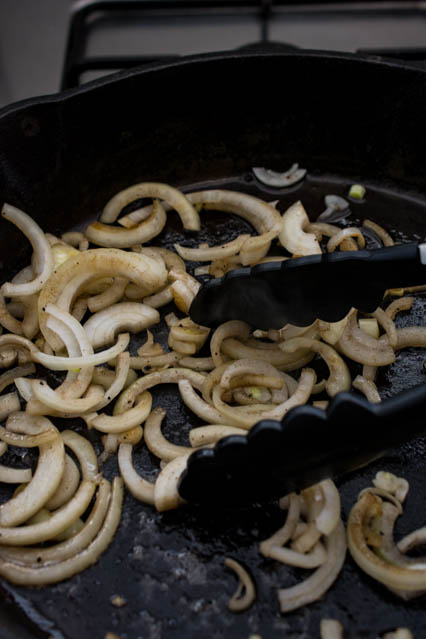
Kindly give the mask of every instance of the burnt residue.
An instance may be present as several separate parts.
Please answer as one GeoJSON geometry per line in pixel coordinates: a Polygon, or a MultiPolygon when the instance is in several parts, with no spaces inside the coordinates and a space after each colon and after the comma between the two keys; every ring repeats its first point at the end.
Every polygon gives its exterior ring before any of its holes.
{"type": "MultiPolygon", "coordinates": [[[[281,636],[297,638],[318,636],[320,620],[325,617],[338,618],[348,630],[344,636],[369,639],[398,626],[410,627],[416,637],[426,636],[424,598],[404,602],[362,573],[349,557],[339,578],[322,600],[284,616],[280,615],[276,593],[278,588],[296,584],[309,573],[262,558],[257,546],[283,524],[285,516],[276,503],[223,510],[207,506],[199,507],[188,505],[180,510],[162,514],[138,502],[128,492],[125,497],[122,521],[112,544],[96,564],[84,572],[62,583],[40,589],[16,587],[0,582],[9,599],[34,622],[41,634],[72,639],[103,638],[109,630],[126,639],[193,639],[205,635],[216,639],[232,637],[244,639],[257,632],[265,639],[281,636]],[[228,612],[227,603],[236,588],[235,576],[223,566],[228,555],[247,567],[256,582],[257,600],[247,612],[238,615],[228,612]],[[118,609],[110,603],[113,595],[122,596],[128,604],[118,609]]],[[[411,484],[404,513],[395,530],[398,537],[423,524],[426,440],[420,439],[404,446],[369,467],[338,480],[345,522],[359,491],[370,484],[376,472],[384,468],[406,478],[411,484]]],[[[352,215],[344,224],[353,225],[368,217],[385,225],[398,241],[421,240],[426,203],[367,184],[367,196],[364,203],[351,203],[352,215]]],[[[311,175],[302,183],[287,190],[262,189],[248,170],[241,177],[214,183],[190,185],[191,190],[205,186],[238,189],[271,200],[279,199],[281,212],[297,199],[301,199],[313,220],[324,210],[323,196],[328,193],[346,196],[351,180],[311,175]]],[[[204,241],[217,245],[251,229],[237,217],[207,211],[202,213],[202,230],[197,234],[184,232],[176,214],[169,214],[167,229],[151,243],[171,248],[176,241],[191,246],[204,241]]],[[[164,385],[153,389],[153,403],[168,410],[163,431],[174,443],[187,444],[188,429],[201,423],[181,402],[175,385],[164,385]]],[[[383,398],[424,380],[422,349],[409,349],[397,355],[397,362],[378,376],[383,398]]],[[[134,460],[137,470],[152,481],[158,471],[156,460],[141,444],[135,449],[134,460]]],[[[397,320],[398,325],[424,324],[425,297],[418,295],[411,313],[401,313],[397,320]]],[[[59,428],[73,427],[90,438],[99,452],[99,436],[92,431],[88,434],[83,423],[77,420],[56,420],[59,428]]],[[[152,329],[156,339],[166,346],[168,330],[163,322],[152,329]]],[[[109,479],[118,473],[115,457],[105,463],[103,471],[109,479]]],[[[133,354],[146,338],[145,331],[132,340],[131,350],[133,354]]],[[[171,306],[163,309],[162,315],[175,309],[171,306]]],[[[320,375],[323,370],[320,360],[316,366],[320,375]]],[[[353,365],[353,373],[359,372],[360,366],[353,365]]],[[[23,465],[28,460],[13,459],[23,465]]]]}

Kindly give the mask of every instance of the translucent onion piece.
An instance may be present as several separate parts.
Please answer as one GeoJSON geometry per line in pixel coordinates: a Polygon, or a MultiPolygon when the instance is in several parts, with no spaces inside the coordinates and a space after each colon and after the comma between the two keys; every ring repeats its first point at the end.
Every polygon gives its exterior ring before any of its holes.
{"type": "Polygon", "coordinates": [[[162,290],[152,295],[143,298],[143,303],[151,306],[154,308],[158,308],[165,305],[169,303],[173,300],[173,294],[169,285],[162,290]]]}
{"type": "Polygon", "coordinates": [[[29,363],[14,368],[9,370],[1,375],[0,376],[0,393],[8,386],[13,383],[16,377],[25,377],[28,375],[35,373],[35,367],[33,364],[29,363]]]}
{"type": "Polygon", "coordinates": [[[154,505],[154,484],[141,477],[134,468],[132,458],[133,446],[130,444],[121,444],[119,448],[118,457],[118,463],[121,475],[126,486],[132,495],[138,500],[151,505],[154,505]]]}
{"type": "Polygon", "coordinates": [[[215,408],[203,400],[194,390],[190,382],[186,379],[183,379],[178,382],[178,387],[183,401],[187,407],[191,410],[199,417],[208,423],[213,424],[223,422],[227,423],[227,419],[215,408]]]}
{"type": "Polygon", "coordinates": [[[96,454],[91,443],[84,437],[71,430],[62,431],[61,435],[66,446],[70,448],[77,458],[80,466],[82,476],[84,480],[94,481],[98,481],[98,463],[96,454]]]}
{"type": "Polygon", "coordinates": [[[378,488],[380,488],[394,495],[398,501],[402,503],[404,501],[409,489],[408,481],[389,472],[383,471],[379,471],[376,475],[373,481],[373,485],[378,488]]]}
{"type": "Polygon", "coordinates": [[[31,481],[32,477],[32,473],[31,469],[18,469],[10,467],[0,464],[0,482],[18,484],[27,483],[31,481]]]}
{"type": "MultiPolygon", "coordinates": [[[[25,488],[21,492],[10,499],[6,502],[0,505],[0,526],[17,526],[23,523],[43,507],[46,502],[50,499],[55,492],[61,480],[64,470],[65,465],[63,441],[58,433],[56,439],[46,444],[39,445],[39,456],[36,470],[31,480],[25,488]]],[[[40,426],[41,430],[45,426],[40,426]]]]}
{"type": "Polygon", "coordinates": [[[300,168],[296,162],[286,171],[281,173],[261,167],[254,167],[252,170],[256,178],[263,184],[273,187],[281,188],[290,186],[298,182],[304,178],[307,172],[306,169],[300,168]]]}
{"type": "Polygon", "coordinates": [[[72,498],[77,490],[80,480],[80,473],[77,466],[71,457],[66,453],[64,463],[64,469],[57,489],[49,500],[43,506],[49,510],[55,510],[63,505],[72,498]]]}
{"type": "Polygon", "coordinates": [[[241,612],[248,609],[253,603],[256,597],[256,593],[253,581],[248,572],[243,568],[241,564],[231,558],[226,558],[224,563],[226,567],[234,571],[239,579],[239,583],[236,591],[228,603],[228,609],[232,612],[241,612]]]}
{"type": "Polygon", "coordinates": [[[411,592],[425,589],[426,579],[426,564],[419,565],[418,569],[413,566],[390,563],[371,550],[365,535],[365,527],[374,515],[380,517],[383,511],[381,498],[367,491],[361,497],[353,507],[349,516],[347,532],[349,549],[354,560],[365,572],[378,581],[393,589],[411,592]]]}
{"type": "MultiPolygon", "coordinates": [[[[68,398],[61,397],[42,380],[32,380],[31,384],[33,395],[47,410],[42,414],[50,414],[54,411],[53,415],[61,414],[61,417],[68,417],[82,415],[94,409],[104,397],[104,392],[103,388],[99,386],[91,385],[88,390],[85,397],[79,398],[68,398]]],[[[32,414],[39,414],[37,409],[31,408],[32,414]]]]}
{"type": "Polygon", "coordinates": [[[192,448],[187,446],[175,445],[165,438],[161,431],[161,425],[166,413],[164,409],[157,407],[150,414],[145,424],[144,436],[145,442],[150,452],[166,462],[169,462],[181,455],[193,452],[192,448]]]}
{"type": "MultiPolygon", "coordinates": [[[[413,347],[426,347],[426,327],[420,326],[411,326],[397,329],[397,342],[396,349],[399,350],[404,348],[413,347]]],[[[382,341],[383,337],[379,340],[382,341]]]]}
{"type": "Polygon", "coordinates": [[[287,209],[283,215],[282,222],[282,229],[279,235],[280,242],[291,254],[301,256],[321,253],[321,248],[314,234],[304,232],[305,227],[309,224],[309,218],[301,202],[298,201],[287,209]]]}
{"type": "Polygon", "coordinates": [[[177,364],[180,360],[181,354],[174,351],[160,355],[135,357],[131,357],[129,364],[132,369],[137,370],[141,370],[145,372],[149,372],[152,370],[160,370],[177,364]]]}
{"type": "Polygon", "coordinates": [[[0,422],[7,417],[12,413],[20,410],[20,404],[18,394],[15,392],[11,392],[0,397],[0,422]]]}
{"type": "Polygon", "coordinates": [[[213,369],[214,365],[213,358],[209,357],[195,357],[187,356],[179,359],[178,362],[180,367],[188,368],[192,369],[196,371],[209,371],[213,369]]]}
{"type": "Polygon", "coordinates": [[[83,326],[91,343],[94,348],[98,348],[112,343],[117,332],[129,331],[135,333],[139,332],[159,322],[160,318],[158,311],[145,304],[127,302],[113,305],[93,315],[87,320],[83,326]]]}
{"type": "Polygon", "coordinates": [[[61,239],[68,244],[80,250],[86,250],[88,247],[88,243],[87,239],[84,234],[85,233],[74,231],[70,231],[62,234],[61,239]]]}
{"type": "MultiPolygon", "coordinates": [[[[95,367],[92,380],[95,385],[102,385],[106,390],[113,384],[116,377],[116,372],[101,366],[99,367],[95,367]]],[[[133,371],[129,369],[124,387],[125,389],[137,379],[137,374],[133,371]]],[[[118,356],[117,361],[121,357],[126,355],[126,353],[123,353],[118,356]]]]}
{"type": "Polygon", "coordinates": [[[255,346],[247,343],[243,344],[240,340],[233,338],[227,338],[222,342],[221,349],[225,355],[235,360],[242,359],[257,359],[265,361],[271,364],[278,369],[288,371],[296,370],[308,363],[313,359],[314,355],[313,350],[305,349],[288,354],[278,349],[273,345],[273,350],[263,348],[260,343],[255,346]]]}
{"type": "Polygon", "coordinates": [[[397,314],[402,311],[410,310],[414,301],[414,297],[410,297],[406,296],[408,297],[403,297],[395,300],[389,304],[385,311],[386,314],[393,320],[394,320],[397,314]]]}
{"type": "Polygon", "coordinates": [[[378,340],[372,338],[361,330],[358,325],[356,311],[352,311],[349,317],[344,331],[338,343],[340,349],[344,355],[357,362],[372,366],[383,366],[395,362],[395,356],[393,348],[389,345],[388,341],[378,340]]]}
{"type": "Polygon", "coordinates": [[[101,217],[101,221],[107,223],[112,223],[117,219],[122,209],[130,203],[141,198],[156,198],[166,201],[179,215],[185,229],[190,230],[200,230],[200,220],[197,212],[190,202],[187,197],[178,190],[169,185],[161,183],[151,183],[147,182],[134,185],[121,191],[109,200],[104,209],[101,217]]]}
{"type": "Polygon", "coordinates": [[[87,299],[87,306],[92,313],[96,313],[103,310],[120,301],[123,297],[129,283],[126,278],[115,277],[111,285],[104,291],[87,299]]]}
{"type": "Polygon", "coordinates": [[[342,335],[346,325],[347,321],[347,316],[340,321],[331,323],[323,321],[318,321],[318,327],[319,333],[322,339],[328,343],[332,345],[336,344],[339,340],[342,335]]]}
{"type": "Polygon", "coordinates": [[[395,325],[391,317],[382,308],[378,308],[372,315],[378,322],[386,332],[389,342],[390,346],[395,349],[397,345],[397,337],[395,325]]]}
{"type": "Polygon", "coordinates": [[[244,341],[250,336],[250,328],[247,323],[237,320],[231,320],[220,325],[214,332],[211,338],[210,345],[210,349],[213,362],[215,366],[219,366],[224,363],[224,359],[221,354],[221,347],[223,340],[232,337],[239,337],[244,341]]]}
{"type": "Polygon", "coordinates": [[[355,238],[358,240],[358,244],[360,248],[365,248],[365,239],[360,230],[356,227],[347,227],[331,237],[327,244],[327,251],[332,252],[346,239],[351,238],[355,238]]]}
{"type": "Polygon", "coordinates": [[[316,340],[301,337],[297,337],[279,345],[281,350],[286,353],[293,353],[303,349],[309,349],[319,354],[323,358],[329,369],[330,375],[326,383],[326,390],[329,396],[332,397],[340,392],[349,390],[351,385],[351,378],[349,370],[346,364],[333,347],[316,340]]]}
{"type": "Polygon", "coordinates": [[[121,433],[143,423],[146,419],[151,411],[152,397],[149,392],[142,393],[137,405],[122,413],[119,413],[112,416],[103,414],[91,417],[87,420],[89,425],[104,433],[121,433]]]}
{"type": "Polygon", "coordinates": [[[106,389],[103,400],[95,407],[97,412],[110,403],[114,399],[115,399],[124,388],[128,377],[130,361],[130,357],[128,352],[123,352],[117,357],[116,364],[115,375],[110,386],[106,389]]]}
{"type": "Polygon", "coordinates": [[[239,256],[243,266],[255,264],[266,256],[271,246],[271,241],[275,239],[279,234],[282,228],[282,220],[269,231],[258,236],[250,237],[246,240],[241,248],[239,256]]]}
{"type": "Polygon", "coordinates": [[[121,515],[123,495],[123,484],[121,478],[114,478],[111,499],[107,515],[100,531],[88,547],[75,556],[57,563],[37,568],[15,564],[0,560],[0,574],[13,583],[24,585],[45,585],[62,581],[80,572],[98,560],[100,556],[110,544],[118,527],[121,515]]]}
{"type": "Polygon", "coordinates": [[[285,564],[306,569],[315,568],[322,565],[328,556],[322,543],[318,541],[314,545],[308,552],[304,553],[280,546],[273,546],[269,548],[267,556],[270,558],[285,564]]]}
{"type": "Polygon", "coordinates": [[[4,204],[2,211],[2,217],[16,225],[24,234],[30,242],[34,250],[36,269],[36,276],[32,281],[24,283],[7,283],[3,284],[0,290],[2,294],[7,297],[25,296],[34,294],[41,290],[42,287],[48,279],[51,274],[53,267],[53,260],[49,244],[45,237],[44,232],[32,218],[22,211],[8,204],[4,204]]]}
{"type": "MultiPolygon", "coordinates": [[[[268,383],[263,384],[269,388],[282,388],[285,382],[278,370],[270,364],[257,359],[243,359],[233,362],[223,373],[220,382],[221,388],[229,389],[236,386],[233,382],[243,385],[240,380],[235,379],[249,374],[251,378],[254,374],[260,378],[254,382],[261,386],[262,378],[268,377],[268,383]]],[[[253,383],[252,378],[249,383],[253,383]]]]}
{"type": "Polygon", "coordinates": [[[165,267],[161,267],[157,261],[136,253],[126,252],[119,249],[93,249],[70,258],[67,262],[58,267],[43,288],[39,297],[39,320],[41,332],[45,338],[55,351],[61,348],[60,340],[45,328],[48,316],[45,310],[47,304],[54,303],[68,311],[81,290],[90,282],[96,279],[113,276],[126,278],[139,286],[159,287],[165,284],[167,273],[165,267]]]}
{"type": "Polygon", "coordinates": [[[278,596],[281,613],[289,612],[319,599],[328,589],[336,579],[343,565],[346,552],[346,543],[344,526],[340,520],[332,533],[325,539],[325,543],[327,552],[327,560],[313,574],[300,584],[289,588],[278,590],[278,596]]]}
{"type": "Polygon", "coordinates": [[[340,518],[340,494],[331,478],[320,482],[318,485],[324,497],[324,503],[320,513],[315,518],[315,524],[320,532],[325,535],[329,535],[335,528],[340,518]]]}
{"type": "Polygon", "coordinates": [[[190,369],[180,368],[174,368],[151,373],[139,378],[121,394],[117,401],[116,407],[119,412],[123,406],[124,410],[133,406],[137,396],[141,394],[142,392],[159,384],[166,383],[177,383],[182,379],[188,379],[195,387],[200,388],[204,382],[205,378],[202,374],[190,369]]]}
{"type": "Polygon", "coordinates": [[[331,619],[322,619],[320,623],[320,639],[344,639],[343,633],[344,631],[343,625],[339,621],[331,619]]]}
{"type": "Polygon", "coordinates": [[[11,314],[10,309],[6,305],[2,294],[0,289],[0,329],[2,325],[6,330],[7,330],[16,335],[22,335],[23,333],[22,323],[11,314]]]}
{"type": "Polygon", "coordinates": [[[355,377],[352,383],[353,387],[363,393],[368,400],[373,403],[381,403],[381,398],[376,385],[373,381],[366,378],[360,375],[355,377]]]}
{"type": "Polygon", "coordinates": [[[394,245],[394,241],[387,231],[382,227],[376,223],[369,219],[365,219],[362,224],[362,226],[371,230],[382,240],[384,246],[390,246],[394,245]]]}
{"type": "Polygon", "coordinates": [[[174,509],[185,503],[179,494],[177,488],[179,479],[186,466],[187,460],[190,454],[184,454],[169,462],[161,471],[156,480],[154,490],[154,501],[157,511],[162,512],[167,510],[174,509]]]}
{"type": "Polygon", "coordinates": [[[156,200],[154,203],[151,215],[146,219],[130,229],[114,226],[100,222],[94,222],[87,227],[85,232],[88,239],[93,243],[103,247],[128,248],[138,243],[147,242],[159,234],[163,229],[166,223],[167,219],[166,213],[164,207],[156,200]]]}
{"type": "Polygon", "coordinates": [[[174,248],[181,257],[187,260],[194,261],[209,261],[232,256],[237,254],[243,245],[250,236],[247,234],[242,234],[233,240],[225,244],[216,246],[208,247],[189,248],[178,244],[174,244],[174,248]]]}
{"type": "Polygon", "coordinates": [[[37,352],[32,354],[33,361],[42,364],[47,368],[51,370],[71,370],[94,366],[108,362],[112,360],[126,349],[129,343],[130,339],[128,332],[119,335],[115,345],[103,351],[88,356],[72,357],[65,357],[46,355],[45,353],[37,352]]]}

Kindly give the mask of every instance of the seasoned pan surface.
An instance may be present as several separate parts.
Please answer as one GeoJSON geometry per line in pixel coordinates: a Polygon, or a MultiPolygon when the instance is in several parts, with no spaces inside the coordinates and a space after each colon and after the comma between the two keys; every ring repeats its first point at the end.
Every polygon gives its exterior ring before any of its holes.
{"type": "MultiPolygon", "coordinates": [[[[279,614],[276,589],[298,583],[306,573],[263,558],[258,551],[258,544],[282,525],[284,516],[275,503],[240,509],[218,510],[188,506],[176,512],[158,514],[126,493],[121,523],[113,542],[96,565],[63,583],[41,589],[16,587],[0,581],[2,590],[16,607],[23,609],[43,635],[71,639],[103,638],[108,631],[129,639],[188,638],[204,636],[246,638],[257,632],[264,639],[276,637],[318,637],[321,618],[337,618],[345,625],[347,637],[372,638],[398,626],[410,627],[416,637],[426,636],[424,598],[403,602],[361,572],[349,557],[337,581],[322,600],[287,615],[279,614]],[[257,599],[250,611],[237,615],[228,612],[227,603],[236,588],[235,576],[224,568],[224,557],[235,558],[248,568],[256,583],[257,599]],[[110,601],[114,595],[120,595],[128,603],[116,609],[110,601]]],[[[338,481],[345,521],[360,489],[369,485],[377,470],[386,469],[410,481],[410,490],[397,531],[398,536],[424,524],[424,501],[426,489],[425,440],[419,439],[394,451],[371,466],[338,481]]],[[[426,235],[422,221],[426,213],[426,201],[369,183],[365,203],[352,205],[353,215],[347,222],[353,225],[367,217],[385,226],[397,241],[425,241],[426,235]]],[[[309,175],[302,184],[286,190],[262,190],[247,166],[247,172],[227,180],[209,183],[209,187],[235,188],[271,200],[279,199],[281,211],[297,199],[302,200],[313,221],[323,209],[323,198],[328,192],[346,196],[351,179],[309,175]]],[[[174,242],[184,242],[189,245],[201,242],[221,243],[251,228],[234,216],[205,211],[202,215],[202,230],[196,237],[183,232],[179,220],[171,213],[166,230],[152,242],[171,248],[174,242]]],[[[397,362],[380,375],[379,388],[383,398],[424,381],[423,363],[424,355],[420,348],[398,353],[397,362]]],[[[199,422],[181,402],[176,388],[170,385],[153,389],[154,403],[167,409],[167,420],[163,428],[165,435],[177,443],[185,443],[188,430],[199,422]]],[[[140,444],[134,454],[136,468],[145,476],[153,476],[156,463],[140,444]]],[[[400,325],[423,324],[426,299],[418,295],[411,314],[397,319],[400,325]]],[[[97,444],[97,434],[89,433],[77,419],[72,426],[97,444]]],[[[168,342],[164,323],[154,329],[155,337],[164,344],[168,342]]],[[[109,479],[118,472],[113,458],[102,468],[109,479]]],[[[140,334],[131,344],[135,351],[146,337],[140,334]]],[[[185,191],[205,187],[206,183],[181,186],[185,191]]],[[[70,421],[61,420],[57,425],[69,427],[70,421]]],[[[13,272],[6,268],[2,276],[6,278],[13,272]]],[[[162,316],[173,309],[165,307],[162,316]]],[[[21,253],[23,264],[28,257],[21,253]]]]}

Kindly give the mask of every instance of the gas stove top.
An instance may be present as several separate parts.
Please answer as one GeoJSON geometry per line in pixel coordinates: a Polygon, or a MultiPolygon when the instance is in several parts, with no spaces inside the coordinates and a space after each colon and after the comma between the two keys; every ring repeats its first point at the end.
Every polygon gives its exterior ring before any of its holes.
{"type": "Polygon", "coordinates": [[[426,2],[375,0],[337,0],[304,2],[297,0],[85,0],[71,4],[68,0],[43,0],[42,4],[29,0],[2,0],[0,7],[1,64],[0,69],[0,106],[25,98],[57,91],[114,71],[162,58],[212,51],[227,50],[268,42],[280,43],[302,48],[353,52],[361,51],[412,59],[426,59],[426,2]]]}

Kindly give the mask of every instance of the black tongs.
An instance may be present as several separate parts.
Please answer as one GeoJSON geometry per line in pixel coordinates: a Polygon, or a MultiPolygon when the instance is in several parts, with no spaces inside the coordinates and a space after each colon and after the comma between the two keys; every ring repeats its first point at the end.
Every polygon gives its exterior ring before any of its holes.
{"type": "Polygon", "coordinates": [[[373,312],[379,305],[386,289],[426,284],[426,244],[409,243],[373,250],[327,253],[231,270],[222,278],[212,280],[203,285],[190,306],[190,316],[196,323],[206,326],[214,326],[232,319],[241,319],[259,329],[280,328],[289,323],[299,326],[308,326],[317,318],[331,322],[341,320],[353,306],[364,312],[373,312]]]}
{"type": "MultiPolygon", "coordinates": [[[[196,451],[190,457],[179,483],[179,493],[186,500],[200,503],[241,504],[277,498],[295,490],[300,490],[327,477],[335,478],[361,467],[382,456],[390,449],[425,432],[426,383],[377,404],[350,393],[341,393],[332,399],[326,411],[307,405],[292,408],[282,421],[264,420],[255,425],[247,436],[234,435],[223,438],[213,448],[196,451]]],[[[202,287],[191,305],[190,314],[194,322],[210,326],[232,319],[243,319],[257,328],[280,328],[288,322],[302,326],[311,324],[317,317],[326,321],[339,321],[354,307],[366,312],[375,311],[386,289],[426,283],[426,244],[405,244],[381,249],[317,255],[234,270],[219,280],[213,280],[202,287]]]]}

